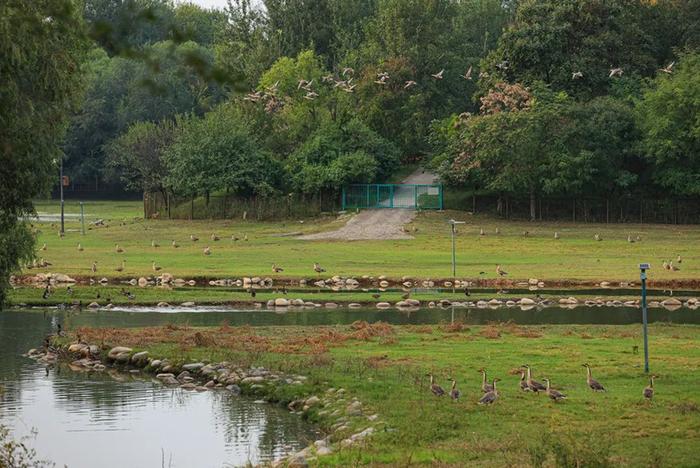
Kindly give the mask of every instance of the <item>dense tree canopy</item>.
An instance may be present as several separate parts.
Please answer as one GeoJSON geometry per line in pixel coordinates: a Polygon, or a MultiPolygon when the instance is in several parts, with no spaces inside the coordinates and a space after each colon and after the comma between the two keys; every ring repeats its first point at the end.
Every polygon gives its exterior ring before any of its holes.
{"type": "Polygon", "coordinates": [[[72,0],[58,0],[50,2],[29,0],[11,0],[0,4],[0,132],[0,179],[4,182],[0,191],[0,303],[2,303],[9,273],[18,268],[20,262],[33,258],[33,238],[26,225],[17,218],[33,212],[32,199],[47,192],[62,155],[60,148],[69,112],[75,104],[81,82],[81,65],[86,44],[81,14],[72,0]]]}

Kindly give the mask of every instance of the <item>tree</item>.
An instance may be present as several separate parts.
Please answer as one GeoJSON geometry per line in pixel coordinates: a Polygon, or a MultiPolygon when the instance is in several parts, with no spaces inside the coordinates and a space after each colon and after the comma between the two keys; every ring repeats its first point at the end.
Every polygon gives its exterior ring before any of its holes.
{"type": "Polygon", "coordinates": [[[118,176],[128,190],[138,190],[144,193],[153,192],[158,192],[163,195],[163,199],[167,201],[166,184],[167,171],[165,167],[164,158],[166,152],[176,137],[178,126],[174,121],[165,120],[158,123],[148,122],[138,122],[134,124],[122,135],[110,142],[106,149],[108,169],[118,176]]]}
{"type": "Polygon", "coordinates": [[[642,135],[641,148],[655,169],[655,181],[673,196],[700,196],[700,53],[689,53],[681,57],[672,75],[659,74],[651,86],[645,93],[638,107],[638,120],[642,135]]]}
{"type": "Polygon", "coordinates": [[[33,212],[32,199],[47,192],[52,180],[56,180],[57,162],[62,156],[60,145],[65,131],[68,114],[78,101],[81,82],[80,64],[86,49],[83,23],[75,2],[68,0],[55,0],[51,2],[39,2],[32,0],[9,0],[0,4],[0,68],[2,75],[0,82],[0,178],[3,182],[3,188],[0,192],[0,304],[4,301],[9,274],[33,257],[33,238],[27,226],[18,219],[33,212]]]}
{"type": "Polygon", "coordinates": [[[279,186],[283,176],[280,166],[269,154],[262,151],[246,126],[237,107],[229,104],[223,104],[201,118],[192,116],[181,122],[181,128],[172,144],[165,152],[165,164],[169,173],[167,179],[168,187],[178,194],[193,196],[200,194],[208,195],[212,193],[225,190],[239,195],[269,195],[279,186]]]}
{"type": "Polygon", "coordinates": [[[657,40],[649,32],[653,24],[647,11],[658,7],[634,0],[526,0],[518,3],[515,18],[498,41],[498,47],[483,61],[482,68],[491,76],[483,81],[482,88],[487,89],[499,81],[519,82],[527,85],[542,81],[559,90],[564,90],[572,96],[588,97],[606,94],[614,80],[607,78],[612,67],[622,67],[625,76],[634,75],[648,76],[667,59],[668,49],[655,50],[657,40]],[[572,74],[579,71],[584,74],[580,79],[573,79],[572,74]]]}

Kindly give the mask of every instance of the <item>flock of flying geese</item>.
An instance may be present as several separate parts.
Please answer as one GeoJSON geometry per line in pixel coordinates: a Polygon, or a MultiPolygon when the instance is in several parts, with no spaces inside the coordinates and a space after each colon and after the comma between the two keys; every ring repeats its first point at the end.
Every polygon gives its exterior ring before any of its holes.
{"type": "MultiPolygon", "coordinates": [[[[347,93],[353,93],[357,85],[353,83],[355,71],[350,67],[344,67],[340,72],[338,78],[331,73],[320,78],[322,82],[347,93]]],[[[276,109],[280,104],[278,97],[279,80],[271,86],[265,87],[264,91],[250,91],[243,99],[250,102],[258,102],[262,101],[266,103],[266,110],[271,111],[276,109]]],[[[297,86],[297,90],[304,92],[303,98],[311,101],[320,96],[313,87],[314,80],[299,79],[297,86]]],[[[390,75],[385,71],[381,71],[376,74],[375,85],[385,86],[389,83],[390,75]]],[[[620,66],[609,69],[609,79],[622,77],[624,70],[620,66]]],[[[418,85],[416,80],[404,80],[403,89],[408,90],[418,85]]],[[[435,80],[440,81],[445,77],[445,70],[441,68],[439,72],[429,75],[435,80]]],[[[461,77],[467,81],[472,81],[473,66],[469,67],[461,77]]],[[[665,67],[658,71],[671,75],[676,62],[672,62],[665,67]]],[[[571,80],[580,80],[584,78],[584,73],[580,70],[572,72],[571,80]]],[[[497,69],[504,71],[509,68],[509,62],[505,60],[495,65],[497,69]]],[[[489,77],[489,72],[483,71],[478,74],[479,79],[489,77]]]]}
{"type": "MultiPolygon", "coordinates": [[[[543,378],[544,384],[532,379],[531,369],[529,365],[525,364],[520,368],[520,376],[519,389],[524,392],[529,392],[536,393],[543,392],[553,401],[557,402],[566,399],[568,396],[557,390],[552,388],[548,378],[543,378]]],[[[494,378],[488,383],[485,369],[481,369],[482,379],[481,389],[484,395],[477,402],[481,405],[489,405],[495,403],[498,399],[500,394],[497,388],[497,383],[502,379],[494,378]]],[[[456,387],[456,380],[452,378],[448,379],[451,383],[449,394],[443,387],[436,383],[433,375],[429,372],[427,375],[430,379],[430,389],[432,394],[439,397],[449,395],[452,400],[460,399],[461,393],[456,387]]],[[[606,392],[605,387],[598,381],[592,378],[591,367],[588,363],[581,365],[587,369],[587,376],[586,381],[588,388],[595,392],[606,392]]],[[[647,401],[651,401],[654,395],[654,382],[655,376],[651,375],[649,381],[649,385],[643,389],[642,394],[647,401]]]]}

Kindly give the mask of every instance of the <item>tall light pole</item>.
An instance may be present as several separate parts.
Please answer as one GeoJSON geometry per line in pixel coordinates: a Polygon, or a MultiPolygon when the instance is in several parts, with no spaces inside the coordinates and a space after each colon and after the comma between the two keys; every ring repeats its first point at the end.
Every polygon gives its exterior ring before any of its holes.
{"type": "Polygon", "coordinates": [[[452,252],[452,266],[453,288],[454,286],[454,281],[456,278],[456,250],[455,241],[456,229],[456,225],[461,224],[466,224],[462,221],[457,221],[453,219],[449,219],[448,223],[451,227],[452,252]]]}
{"type": "Polygon", "coordinates": [[[64,217],[64,204],[63,179],[64,175],[63,174],[63,158],[61,155],[60,164],[60,183],[59,181],[60,189],[60,196],[61,218],[61,226],[60,231],[61,235],[65,234],[64,217]]]}
{"type": "Polygon", "coordinates": [[[639,264],[642,290],[642,303],[641,301],[642,309],[643,333],[644,355],[644,369],[645,373],[649,373],[648,337],[648,332],[647,327],[648,323],[646,293],[646,283],[647,277],[646,270],[650,269],[650,264],[646,263],[639,264]]]}

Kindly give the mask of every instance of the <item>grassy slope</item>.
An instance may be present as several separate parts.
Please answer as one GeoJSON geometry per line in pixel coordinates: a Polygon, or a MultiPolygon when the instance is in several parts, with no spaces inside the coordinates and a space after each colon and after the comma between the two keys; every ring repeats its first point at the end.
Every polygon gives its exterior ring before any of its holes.
{"type": "MultiPolygon", "coordinates": [[[[302,224],[297,222],[260,223],[228,220],[204,221],[133,220],[140,215],[141,202],[110,202],[86,205],[89,221],[98,218],[112,219],[108,227],[91,229],[85,237],[71,230],[62,240],[56,235],[57,227],[40,223],[39,246],[47,242],[48,250],[38,254],[54,264],[51,270],[76,275],[91,275],[90,269],[93,259],[98,262],[98,276],[116,276],[115,268],[123,257],[126,261],[126,269],[122,276],[150,275],[153,260],[166,271],[179,276],[203,276],[270,275],[270,264],[277,263],[285,268],[284,276],[313,277],[312,264],[319,261],[331,274],[360,275],[414,276],[442,278],[451,276],[449,231],[445,222],[449,218],[464,219],[468,223],[460,229],[457,242],[458,276],[475,278],[483,271],[485,278],[495,278],[495,265],[501,264],[512,278],[525,279],[634,280],[638,278],[637,264],[643,261],[652,262],[651,279],[692,279],[700,276],[700,228],[693,226],[576,224],[566,223],[519,223],[470,216],[462,212],[423,212],[409,228],[418,228],[414,240],[338,242],[324,241],[304,241],[289,237],[274,237],[281,233],[323,231],[342,225],[346,219],[308,220],[302,224]],[[661,260],[674,258],[679,254],[684,257],[680,272],[663,271],[661,260]],[[627,234],[641,235],[643,242],[631,244],[626,242],[627,234]],[[242,237],[247,233],[249,242],[229,240],[232,234],[242,237]],[[211,246],[212,254],[209,258],[201,253],[205,245],[211,246]],[[127,251],[123,254],[114,254],[114,247],[117,243],[127,251]],[[214,232],[223,239],[214,243],[207,238],[214,232]],[[190,233],[202,239],[197,244],[189,241],[190,233]],[[150,248],[152,238],[162,245],[159,249],[150,248]],[[169,244],[175,238],[181,247],[174,250],[169,244]],[[605,239],[599,243],[592,239],[597,232],[605,239]],[[553,239],[555,229],[563,236],[558,242],[553,239]],[[82,253],[75,249],[79,241],[86,248],[82,253]],[[482,237],[477,234],[483,227],[488,235],[482,237]],[[529,237],[521,236],[524,230],[529,230],[529,237]],[[495,235],[495,228],[500,228],[501,235],[495,235]],[[128,221],[125,225],[119,225],[121,219],[128,221]]],[[[39,204],[38,210],[58,212],[57,204],[39,204]]],[[[66,211],[77,212],[77,205],[69,204],[66,211]]],[[[67,229],[78,229],[77,222],[69,222],[67,229]]]]}
{"type": "MultiPolygon", "coordinates": [[[[700,446],[700,398],[697,391],[697,373],[700,368],[700,326],[656,325],[650,326],[652,371],[658,375],[656,400],[649,406],[640,395],[646,383],[641,367],[641,356],[632,353],[632,346],[641,344],[639,326],[544,326],[522,327],[507,325],[477,326],[453,332],[440,327],[394,327],[396,333],[361,341],[327,341],[297,349],[297,354],[280,353],[278,349],[291,349],[291,343],[299,343],[298,337],[331,336],[327,328],[191,329],[184,332],[119,330],[119,341],[109,344],[133,344],[150,349],[154,356],[191,360],[207,358],[252,364],[305,373],[319,392],[328,387],[344,387],[368,406],[367,414],[379,412],[389,431],[380,431],[365,448],[340,451],[322,462],[344,466],[360,462],[399,464],[418,463],[439,463],[463,465],[465,461],[490,466],[535,464],[536,458],[567,454],[598,466],[620,466],[694,466],[700,446]],[[520,393],[513,369],[526,362],[532,365],[537,378],[550,377],[554,386],[568,395],[569,399],[556,405],[545,396],[520,393]],[[183,341],[164,339],[162,344],[157,337],[174,333],[192,334],[196,331],[215,334],[218,344],[228,336],[235,336],[227,347],[182,347],[183,341]],[[481,394],[478,369],[485,365],[491,376],[500,376],[502,397],[492,408],[475,405],[481,394]],[[444,386],[448,377],[457,377],[463,396],[457,403],[431,396],[424,375],[430,370],[444,386]],[[599,395],[587,390],[582,362],[590,362],[595,375],[610,391],[599,395]],[[257,339],[247,340],[245,333],[255,334],[257,339]]],[[[348,327],[334,327],[337,333],[347,332],[348,327]]]]}

